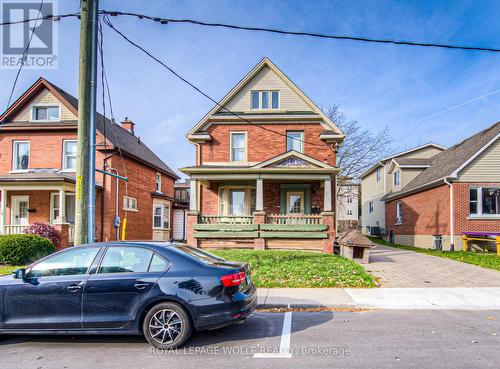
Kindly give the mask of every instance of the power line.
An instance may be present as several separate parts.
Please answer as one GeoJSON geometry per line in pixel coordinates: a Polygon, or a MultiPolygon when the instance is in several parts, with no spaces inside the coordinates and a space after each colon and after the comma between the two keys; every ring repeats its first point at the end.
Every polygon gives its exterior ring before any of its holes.
{"type": "Polygon", "coordinates": [[[289,136],[285,133],[282,133],[263,126],[260,124],[251,121],[232,111],[224,106],[216,100],[210,96],[198,87],[193,83],[189,81],[169,66],[138,44],[131,40],[124,34],[115,27],[111,22],[107,14],[105,14],[104,19],[105,24],[109,26],[109,27],[123,38],[129,43],[140,50],[152,59],[161,65],[165,68],[171,73],[183,82],[211,101],[219,107],[232,115],[237,118],[247,123],[258,127],[269,132],[289,138],[295,141],[306,143],[314,146],[325,147],[316,143],[289,136]]]}
{"type": "MultiPolygon", "coordinates": [[[[17,71],[9,96],[7,103],[7,106],[6,111],[10,106],[11,102],[21,71],[24,65],[24,63],[27,57],[29,50],[35,31],[37,24],[38,21],[36,20],[29,39],[21,57],[21,62],[17,71]]],[[[38,14],[41,14],[41,11],[43,6],[44,0],[40,1],[40,5],[38,10],[38,14]]],[[[2,119],[2,121],[0,124],[4,123],[2,119]]]]}
{"type": "Polygon", "coordinates": [[[33,21],[44,20],[58,21],[65,18],[73,17],[80,18],[80,13],[65,13],[67,14],[53,15],[47,15],[40,17],[23,19],[18,21],[16,21],[0,22],[0,26],[5,26],[25,23],[33,21]]]}
{"type": "Polygon", "coordinates": [[[161,24],[176,23],[182,23],[210,27],[224,28],[248,31],[252,31],[272,33],[286,35],[311,37],[327,39],[342,40],[347,40],[360,42],[388,44],[421,47],[428,47],[460,50],[473,51],[500,52],[500,48],[459,45],[439,43],[396,40],[342,35],[324,34],[322,33],[295,31],[255,26],[248,26],[223,23],[215,23],[202,21],[191,19],[181,19],[165,18],[136,13],[128,12],[113,11],[101,10],[101,14],[112,16],[129,16],[153,21],[161,24]]]}

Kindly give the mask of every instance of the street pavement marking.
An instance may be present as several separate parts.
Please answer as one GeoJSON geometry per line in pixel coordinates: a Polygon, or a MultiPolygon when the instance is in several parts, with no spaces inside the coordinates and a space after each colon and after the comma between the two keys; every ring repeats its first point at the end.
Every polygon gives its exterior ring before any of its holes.
{"type": "Polygon", "coordinates": [[[264,353],[266,352],[260,353],[254,353],[253,358],[292,358],[292,352],[290,348],[291,332],[292,312],[286,312],[284,316],[283,328],[282,329],[281,339],[279,353],[264,353]]]}

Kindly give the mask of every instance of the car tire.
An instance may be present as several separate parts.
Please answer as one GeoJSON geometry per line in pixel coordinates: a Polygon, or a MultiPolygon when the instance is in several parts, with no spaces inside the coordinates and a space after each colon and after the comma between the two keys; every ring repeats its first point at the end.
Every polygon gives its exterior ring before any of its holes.
{"type": "Polygon", "coordinates": [[[189,316],[185,309],[177,303],[169,302],[165,302],[156,305],[149,310],[146,315],[143,322],[143,333],[148,342],[155,347],[165,349],[172,349],[180,347],[188,340],[192,333],[193,329],[193,325],[189,316]]]}

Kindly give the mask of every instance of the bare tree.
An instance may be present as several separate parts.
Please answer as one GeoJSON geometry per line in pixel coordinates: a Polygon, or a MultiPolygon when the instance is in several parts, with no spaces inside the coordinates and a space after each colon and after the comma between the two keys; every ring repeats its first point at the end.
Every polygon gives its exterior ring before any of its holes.
{"type": "Polygon", "coordinates": [[[380,159],[388,155],[392,150],[391,145],[392,141],[388,127],[378,132],[373,132],[362,127],[358,121],[348,120],[345,116],[339,109],[338,105],[334,105],[323,109],[324,113],[343,131],[346,137],[343,143],[337,146],[337,165],[341,170],[337,178],[337,198],[347,195],[353,189],[346,185],[349,181],[358,182],[361,174],[380,159]]]}

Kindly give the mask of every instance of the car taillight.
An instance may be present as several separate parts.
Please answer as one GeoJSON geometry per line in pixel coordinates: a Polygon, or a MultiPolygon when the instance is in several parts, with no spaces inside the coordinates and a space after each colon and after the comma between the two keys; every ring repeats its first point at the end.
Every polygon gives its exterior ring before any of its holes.
{"type": "Polygon", "coordinates": [[[222,284],[226,287],[236,286],[241,284],[245,279],[246,277],[246,273],[244,272],[241,272],[237,273],[221,276],[221,280],[222,284]]]}

